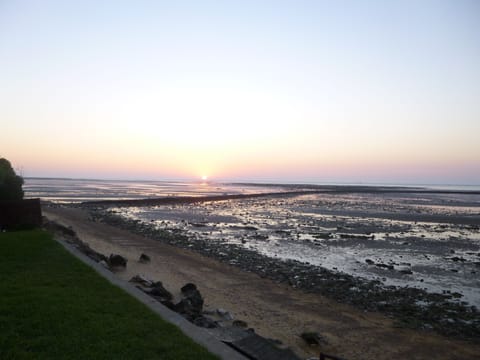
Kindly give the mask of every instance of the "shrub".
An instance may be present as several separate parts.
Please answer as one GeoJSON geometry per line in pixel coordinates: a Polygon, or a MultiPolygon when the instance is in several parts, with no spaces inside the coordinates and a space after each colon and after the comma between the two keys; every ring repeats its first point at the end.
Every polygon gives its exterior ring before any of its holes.
{"type": "Polygon", "coordinates": [[[24,182],[22,177],[17,175],[12,167],[10,162],[4,158],[0,158],[0,200],[22,200],[24,195],[23,191],[22,186],[24,182]]]}

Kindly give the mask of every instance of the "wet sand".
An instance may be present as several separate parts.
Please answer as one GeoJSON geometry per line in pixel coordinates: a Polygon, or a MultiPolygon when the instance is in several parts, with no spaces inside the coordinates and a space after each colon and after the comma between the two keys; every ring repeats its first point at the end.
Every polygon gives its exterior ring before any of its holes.
{"type": "Polygon", "coordinates": [[[196,283],[204,298],[207,309],[225,308],[237,319],[244,320],[262,336],[277,339],[290,347],[299,355],[305,357],[318,355],[319,350],[349,359],[476,359],[480,351],[480,346],[469,342],[454,340],[428,332],[395,327],[394,321],[380,314],[361,311],[350,306],[341,304],[317,294],[307,294],[299,290],[269,280],[187,250],[174,247],[104,224],[90,221],[86,210],[59,207],[42,209],[45,216],[66,226],[71,226],[77,233],[79,237],[97,251],[104,254],[116,253],[128,258],[127,270],[117,274],[127,280],[137,274],[143,274],[150,279],[162,281],[167,289],[179,297],[179,288],[188,282],[196,283]],[[318,331],[328,342],[318,347],[308,347],[299,336],[303,331],[318,331]],[[142,264],[137,261],[141,253],[147,253],[153,260],[148,264],[142,264]]]}

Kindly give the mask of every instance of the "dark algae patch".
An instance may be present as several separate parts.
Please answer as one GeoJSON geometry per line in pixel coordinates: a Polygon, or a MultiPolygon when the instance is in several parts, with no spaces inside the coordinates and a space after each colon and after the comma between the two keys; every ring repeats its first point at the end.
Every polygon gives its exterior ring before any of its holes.
{"type": "Polygon", "coordinates": [[[217,359],[203,348],[188,338],[176,327],[164,321],[142,304],[98,275],[95,271],[71,255],[47,233],[42,231],[23,231],[19,232],[0,233],[0,359],[187,359],[217,359]]]}
{"type": "Polygon", "coordinates": [[[285,260],[269,257],[235,244],[231,244],[199,238],[191,238],[180,231],[159,230],[150,224],[133,220],[129,220],[101,208],[89,209],[92,220],[104,222],[159,241],[182,248],[186,248],[245,270],[304,291],[324,295],[342,303],[349,304],[366,311],[377,311],[395,319],[397,326],[427,330],[432,330],[440,334],[460,339],[476,341],[480,338],[480,313],[477,308],[457,299],[456,293],[430,293],[421,289],[410,287],[387,286],[378,280],[370,280],[294,260],[285,260]]]}

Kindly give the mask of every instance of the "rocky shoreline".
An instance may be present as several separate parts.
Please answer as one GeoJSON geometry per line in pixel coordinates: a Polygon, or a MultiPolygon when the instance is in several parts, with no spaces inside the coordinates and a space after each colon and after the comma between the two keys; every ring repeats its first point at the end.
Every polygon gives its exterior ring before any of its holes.
{"type": "Polygon", "coordinates": [[[480,313],[477,308],[457,299],[456,293],[433,294],[418,288],[386,286],[376,280],[368,280],[293,260],[284,260],[268,257],[236,245],[198,239],[192,239],[180,231],[157,230],[150,224],[129,220],[109,212],[107,208],[89,206],[84,209],[89,212],[91,220],[106,223],[174,246],[191,250],[201,254],[272,280],[278,283],[287,284],[308,293],[319,293],[342,303],[349,304],[365,311],[379,312],[395,319],[398,326],[426,330],[432,330],[440,334],[460,339],[473,341],[480,339],[480,313]]]}
{"type": "MultiPolygon", "coordinates": [[[[135,287],[195,325],[204,329],[219,341],[226,343],[231,347],[252,359],[268,359],[301,360],[290,348],[284,346],[280,340],[266,338],[257,334],[254,329],[248,326],[247,322],[237,319],[228,311],[222,308],[211,310],[204,310],[204,298],[195,284],[187,282],[180,290],[180,299],[175,300],[174,295],[164,287],[162,281],[154,281],[138,273],[129,280],[135,287]]],[[[115,273],[122,272],[126,269],[128,260],[119,254],[111,254],[107,256],[93,249],[77,235],[73,229],[44,218],[43,225],[44,229],[55,235],[59,235],[61,239],[72,245],[85,255],[108,270],[115,273]]],[[[311,345],[318,345],[321,337],[318,333],[304,333],[301,337],[311,345]]],[[[143,264],[148,264],[151,260],[149,256],[142,253],[137,261],[143,264]]]]}

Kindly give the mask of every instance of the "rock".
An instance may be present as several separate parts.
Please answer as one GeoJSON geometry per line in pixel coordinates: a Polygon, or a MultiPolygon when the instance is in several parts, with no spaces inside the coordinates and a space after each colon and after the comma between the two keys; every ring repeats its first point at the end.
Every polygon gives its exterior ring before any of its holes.
{"type": "Polygon", "coordinates": [[[381,263],[377,264],[375,264],[375,266],[388,269],[391,270],[395,269],[394,268],[394,266],[393,265],[389,265],[381,263]]]}
{"type": "Polygon", "coordinates": [[[320,343],[321,338],[319,334],[316,332],[304,332],[299,336],[309,345],[319,345],[320,343]]]}
{"type": "Polygon", "coordinates": [[[224,309],[220,308],[218,309],[217,310],[217,314],[225,320],[229,320],[227,321],[233,320],[233,317],[231,313],[224,309]]]}
{"type": "Polygon", "coordinates": [[[160,303],[168,308],[173,311],[175,311],[175,304],[170,300],[160,300],[160,303]]]}
{"type": "Polygon", "coordinates": [[[157,298],[159,298],[163,300],[167,300],[171,301],[173,299],[173,295],[167,290],[163,286],[162,282],[158,281],[159,282],[156,282],[151,285],[151,289],[147,293],[157,298]]]}
{"type": "Polygon", "coordinates": [[[129,282],[132,282],[140,284],[143,286],[147,287],[151,287],[154,283],[153,281],[148,279],[143,275],[137,274],[139,275],[136,275],[129,280],[129,282]]]}
{"type": "Polygon", "coordinates": [[[140,255],[139,262],[142,263],[149,263],[151,260],[149,256],[143,253],[140,255]]]}
{"type": "Polygon", "coordinates": [[[197,288],[195,284],[189,283],[181,288],[181,292],[184,297],[182,300],[175,305],[175,310],[191,321],[200,316],[202,312],[204,300],[197,288]]]}
{"type": "Polygon", "coordinates": [[[207,225],[208,224],[202,223],[189,223],[194,227],[206,227],[207,225]]]}
{"type": "Polygon", "coordinates": [[[181,292],[184,296],[188,296],[188,295],[193,293],[198,290],[197,289],[196,285],[192,283],[188,283],[181,288],[181,292]]]}
{"type": "Polygon", "coordinates": [[[58,228],[63,234],[68,236],[75,237],[76,235],[76,233],[71,226],[66,227],[61,225],[59,225],[58,228]]]}
{"type": "Polygon", "coordinates": [[[106,256],[102,254],[97,252],[89,247],[90,246],[78,240],[78,242],[79,242],[77,246],[79,250],[93,260],[97,262],[99,262],[103,261],[108,262],[108,260],[106,256]]]}
{"type": "Polygon", "coordinates": [[[366,259],[365,262],[370,265],[373,265],[374,263],[374,261],[370,259],[366,259]]]}
{"type": "Polygon", "coordinates": [[[248,328],[248,326],[247,322],[246,322],[242,320],[234,320],[232,324],[233,326],[241,328],[248,328]]]}
{"type": "Polygon", "coordinates": [[[193,320],[193,324],[194,324],[197,326],[205,328],[214,328],[218,327],[218,323],[212,319],[209,318],[204,316],[199,316],[193,320]]]}
{"type": "Polygon", "coordinates": [[[327,240],[331,238],[331,233],[316,233],[318,234],[314,234],[313,237],[319,239],[323,239],[327,240]]]}
{"type": "Polygon", "coordinates": [[[111,254],[109,258],[108,259],[108,263],[110,267],[121,267],[125,268],[127,264],[127,259],[120,255],[116,254],[111,254]]]}

